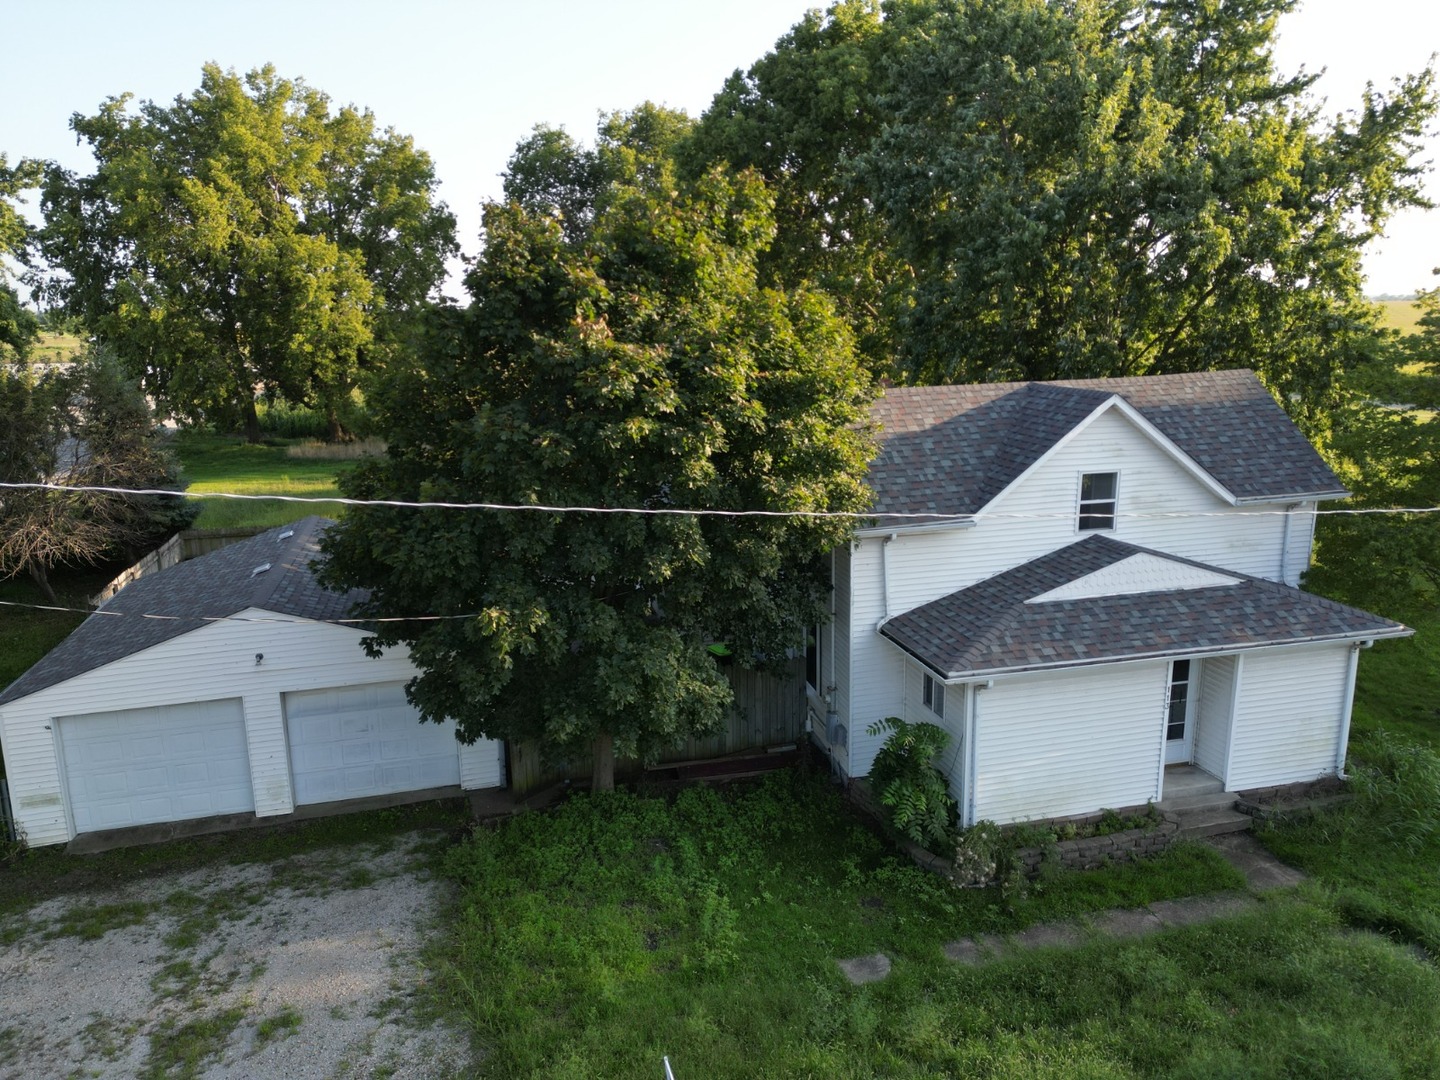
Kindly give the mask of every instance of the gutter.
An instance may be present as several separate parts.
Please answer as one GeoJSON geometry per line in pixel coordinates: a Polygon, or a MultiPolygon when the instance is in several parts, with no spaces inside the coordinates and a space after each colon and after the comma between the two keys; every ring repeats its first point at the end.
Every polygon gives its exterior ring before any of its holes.
{"type": "Polygon", "coordinates": [[[1003,668],[983,669],[944,673],[902,643],[885,634],[886,640],[919,662],[925,669],[935,673],[946,683],[1047,671],[1086,668],[1109,664],[1168,659],[1199,658],[1217,655],[1232,655],[1267,648],[1329,643],[1368,643],[1377,640],[1414,636],[1414,629],[1402,626],[1392,631],[1366,631],[1361,634],[1322,635],[1276,641],[1267,641],[1200,648],[1166,650],[1148,653],[1051,662],[1003,668]]]}
{"type": "Polygon", "coordinates": [[[941,530],[966,529],[975,528],[978,523],[974,516],[963,516],[902,526],[872,526],[857,529],[854,534],[857,538],[873,538],[879,536],[890,538],[900,535],[941,530]]]}
{"type": "Polygon", "coordinates": [[[1328,491],[1243,497],[1236,499],[1234,506],[1242,506],[1280,502],[1299,502],[1343,499],[1350,497],[1352,493],[1343,489],[1333,489],[1328,491]]]}

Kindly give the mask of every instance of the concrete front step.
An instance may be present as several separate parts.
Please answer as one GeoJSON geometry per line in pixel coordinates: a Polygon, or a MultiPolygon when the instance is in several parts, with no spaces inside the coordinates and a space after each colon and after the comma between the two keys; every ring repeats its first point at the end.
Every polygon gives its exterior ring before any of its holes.
{"type": "Polygon", "coordinates": [[[1235,793],[1214,792],[1179,795],[1172,798],[1167,797],[1155,805],[1162,811],[1170,811],[1179,813],[1197,809],[1224,808],[1232,808],[1236,801],[1235,793]]]}
{"type": "Polygon", "coordinates": [[[1248,830],[1254,819],[1247,815],[1229,808],[1198,808],[1179,812],[1180,827],[1176,835],[1176,839],[1192,839],[1248,830]]]}

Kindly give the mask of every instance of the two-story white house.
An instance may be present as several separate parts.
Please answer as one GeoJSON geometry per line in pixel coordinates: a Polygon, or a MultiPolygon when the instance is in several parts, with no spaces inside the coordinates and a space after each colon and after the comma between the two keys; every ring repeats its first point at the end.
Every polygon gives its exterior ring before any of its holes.
{"type": "Polygon", "coordinates": [[[952,738],[940,761],[965,824],[1067,816],[1164,800],[1167,764],[1197,766],[1230,792],[1307,781],[1344,769],[1358,651],[1375,640],[1412,633],[1396,623],[1298,590],[1309,562],[1316,504],[1348,493],[1251,372],[1225,371],[1155,377],[889,389],[874,408],[882,446],[870,470],[877,519],[833,555],[834,619],[816,631],[807,677],[815,738],[846,777],[865,777],[883,740],[866,729],[887,715],[942,725],[952,738]]]}

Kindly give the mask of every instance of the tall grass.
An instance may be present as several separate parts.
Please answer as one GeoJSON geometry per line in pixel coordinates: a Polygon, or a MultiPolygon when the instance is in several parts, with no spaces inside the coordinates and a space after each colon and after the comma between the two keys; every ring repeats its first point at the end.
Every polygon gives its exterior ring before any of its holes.
{"type": "Polygon", "coordinates": [[[854,818],[825,780],[781,773],[749,787],[687,790],[672,802],[629,794],[576,797],[552,813],[527,815],[478,832],[450,855],[445,868],[458,890],[430,952],[437,1003],[470,1030],[485,1075],[497,1077],[628,1077],[656,1074],[665,1055],[681,1077],[1309,1077],[1425,1077],[1440,1075],[1440,973],[1379,936],[1346,932],[1354,920],[1320,896],[1269,898],[1255,914],[1132,941],[1095,940],[1075,950],[1029,952],[979,968],[946,960],[942,943],[982,931],[1005,932],[1039,921],[1235,886],[1235,872],[1203,846],[1181,846],[1153,863],[1059,877],[1010,907],[994,890],[958,890],[903,861],[854,818]],[[835,959],[876,952],[892,958],[892,974],[880,983],[854,988],[841,977],[835,959]]]}

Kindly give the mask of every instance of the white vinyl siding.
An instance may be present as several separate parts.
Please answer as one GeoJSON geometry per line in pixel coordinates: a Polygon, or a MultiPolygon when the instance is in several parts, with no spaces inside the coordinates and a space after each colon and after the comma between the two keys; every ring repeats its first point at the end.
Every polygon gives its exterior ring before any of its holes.
{"type": "MultiPolygon", "coordinates": [[[[68,820],[53,718],[131,708],[149,709],[226,698],[242,698],[245,715],[246,739],[257,816],[284,815],[294,809],[281,697],[286,692],[350,685],[405,682],[416,673],[404,648],[390,650],[380,659],[368,658],[358,644],[365,632],[354,628],[303,622],[230,622],[214,623],[0,707],[0,728],[16,820],[33,846],[64,843],[73,836],[68,820]]],[[[462,761],[473,754],[473,764],[460,766],[462,781],[484,787],[500,783],[500,743],[484,741],[455,751],[462,761]]],[[[268,612],[251,609],[239,614],[273,619],[268,612]]]]}
{"type": "Polygon", "coordinates": [[[75,832],[91,832],[251,811],[254,807],[245,742],[244,716],[238,698],[148,709],[134,709],[58,718],[65,781],[75,832]]]}
{"type": "Polygon", "coordinates": [[[1290,515],[1289,535],[1286,539],[1285,568],[1283,582],[1293,587],[1298,587],[1303,573],[1309,569],[1314,536],[1316,503],[1306,502],[1298,505],[1290,515]]]}
{"type": "Polygon", "coordinates": [[[977,695],[975,750],[975,817],[1005,823],[1021,820],[1089,813],[1103,807],[1117,808],[1140,805],[1155,797],[1160,778],[1163,705],[1169,664],[1162,662],[1102,666],[1081,671],[1039,674],[1000,680],[977,695]]]}
{"type": "Polygon", "coordinates": [[[966,713],[967,687],[962,684],[943,684],[945,692],[945,716],[941,718],[923,704],[923,688],[926,670],[912,659],[904,662],[904,696],[898,714],[909,723],[927,723],[936,725],[946,731],[949,737],[948,744],[938,757],[935,765],[947,778],[952,796],[960,806],[964,807],[964,741],[966,729],[966,713]]]}
{"type": "MultiPolygon", "coordinates": [[[[901,696],[905,664],[903,654],[875,631],[884,614],[884,600],[879,581],[881,570],[881,540],[868,538],[860,544],[851,561],[851,578],[853,589],[850,666],[849,733],[849,776],[867,776],[882,740],[867,733],[869,725],[894,713],[901,696]]],[[[892,543],[891,557],[908,538],[902,537],[892,543]]],[[[891,615],[904,609],[895,607],[892,600],[891,615]]]]}
{"type": "Polygon", "coordinates": [[[1343,644],[1255,651],[1244,656],[1226,789],[1240,791],[1252,788],[1311,780],[1335,772],[1340,729],[1344,713],[1349,646],[1343,644]]]}
{"type": "MultiPolygon", "coordinates": [[[[1274,580],[1279,576],[1284,520],[1279,513],[1253,513],[1282,510],[1285,503],[1232,507],[1217,497],[1117,410],[1104,412],[995,503],[973,528],[939,529],[899,534],[891,541],[888,556],[889,615],[895,616],[1077,541],[1075,518],[1078,477],[1085,473],[1120,473],[1120,517],[1109,537],[1238,572],[1274,580]]],[[[866,776],[878,744],[862,735],[867,724],[892,713],[902,692],[903,660],[898,650],[875,632],[886,606],[882,592],[881,536],[865,536],[851,559],[854,621],[850,632],[851,775],[866,776]]],[[[1290,546],[1296,561],[1309,535],[1304,514],[1292,520],[1290,546]]]]}
{"type": "Polygon", "coordinates": [[[1195,728],[1193,748],[1194,763],[1200,768],[1215,777],[1224,780],[1229,749],[1230,715],[1236,659],[1228,657],[1206,658],[1200,666],[1200,683],[1194,718],[1195,728]]]}

